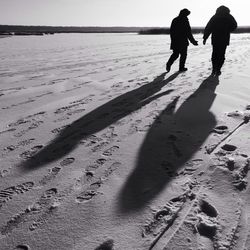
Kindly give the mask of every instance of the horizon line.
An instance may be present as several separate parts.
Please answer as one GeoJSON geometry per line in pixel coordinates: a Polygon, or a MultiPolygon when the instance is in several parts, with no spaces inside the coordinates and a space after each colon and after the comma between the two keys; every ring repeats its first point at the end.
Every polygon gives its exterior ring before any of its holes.
{"type": "MultiPolygon", "coordinates": [[[[0,24],[0,26],[21,26],[28,27],[26,26],[33,27],[65,27],[86,28],[171,28],[167,26],[122,26],[118,25],[110,26],[101,26],[95,25],[91,26],[82,26],[64,25],[35,25],[15,24],[0,24]]],[[[248,28],[250,27],[250,23],[249,25],[240,25],[236,28],[248,28]]],[[[206,26],[193,26],[191,25],[192,28],[203,28],[206,26]]]]}

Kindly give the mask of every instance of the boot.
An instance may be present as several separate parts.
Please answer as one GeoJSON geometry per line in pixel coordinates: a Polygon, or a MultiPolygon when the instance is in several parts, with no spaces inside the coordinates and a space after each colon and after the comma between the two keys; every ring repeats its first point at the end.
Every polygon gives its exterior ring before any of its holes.
{"type": "Polygon", "coordinates": [[[167,63],[166,65],[166,69],[167,73],[170,71],[171,67],[171,65],[167,63]]]}
{"type": "Polygon", "coordinates": [[[188,68],[182,67],[180,67],[179,70],[179,72],[184,72],[188,70],[188,68]]]}

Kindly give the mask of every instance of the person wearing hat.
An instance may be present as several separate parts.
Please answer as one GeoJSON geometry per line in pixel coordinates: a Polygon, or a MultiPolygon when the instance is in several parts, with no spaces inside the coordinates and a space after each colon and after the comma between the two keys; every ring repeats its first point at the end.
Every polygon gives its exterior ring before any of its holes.
{"type": "Polygon", "coordinates": [[[230,39],[230,33],[237,28],[237,23],[233,16],[230,13],[230,9],[227,7],[222,5],[218,8],[217,9],[215,14],[209,21],[206,26],[204,31],[203,42],[205,46],[206,42],[211,33],[212,35],[211,37],[213,50],[212,55],[212,75],[217,75],[217,76],[221,74],[221,69],[224,63],[225,59],[225,55],[227,46],[229,45],[230,39]]]}
{"type": "Polygon", "coordinates": [[[173,20],[171,24],[170,31],[171,44],[170,49],[174,51],[173,52],[168,61],[166,65],[166,71],[169,72],[173,63],[179,56],[180,54],[179,67],[179,71],[182,72],[187,70],[187,68],[185,68],[185,64],[187,56],[187,49],[190,41],[193,45],[197,46],[199,44],[198,43],[194,38],[192,34],[191,29],[188,18],[188,16],[191,12],[187,9],[185,8],[180,11],[179,15],[175,18],[173,20]]]}

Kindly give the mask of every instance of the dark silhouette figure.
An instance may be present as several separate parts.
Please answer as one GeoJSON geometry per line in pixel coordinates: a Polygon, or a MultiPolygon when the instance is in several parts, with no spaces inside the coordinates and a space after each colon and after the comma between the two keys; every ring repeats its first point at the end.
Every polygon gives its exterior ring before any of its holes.
{"type": "Polygon", "coordinates": [[[94,249],[97,250],[113,250],[114,248],[113,249],[114,245],[114,241],[110,239],[111,240],[108,240],[106,241],[96,248],[94,249]]]}
{"type": "Polygon", "coordinates": [[[173,74],[164,80],[166,72],[160,75],[151,82],[117,97],[92,111],[75,121],[71,124],[62,129],[55,139],[51,141],[48,145],[43,148],[32,157],[26,161],[22,162],[21,165],[24,169],[29,170],[39,167],[59,159],[70,153],[71,151],[75,149],[80,141],[87,138],[91,135],[96,133],[104,129],[135,111],[150,103],[150,102],[159,98],[172,92],[174,90],[170,89],[157,94],[166,84],[173,80],[178,76],[178,72],[173,74]]]}
{"type": "Polygon", "coordinates": [[[215,15],[212,17],[206,26],[204,31],[203,42],[205,46],[206,42],[211,33],[212,35],[212,44],[213,48],[212,57],[212,74],[216,75],[220,75],[221,73],[221,69],[224,63],[225,59],[225,57],[226,49],[230,42],[230,33],[237,28],[237,23],[234,18],[230,13],[230,9],[225,6],[220,6],[216,11],[215,15]]]}
{"type": "Polygon", "coordinates": [[[179,71],[186,71],[185,64],[187,56],[187,49],[190,41],[193,45],[197,46],[199,44],[198,43],[194,38],[192,34],[191,29],[188,18],[187,17],[191,12],[187,9],[182,9],[180,12],[178,17],[174,18],[171,24],[170,31],[171,44],[170,49],[174,51],[173,52],[168,61],[166,65],[166,69],[168,73],[169,72],[173,63],[179,56],[180,55],[179,67],[179,71]]]}
{"type": "Polygon", "coordinates": [[[150,129],[144,140],[139,152],[135,168],[124,185],[119,195],[119,205],[118,210],[123,213],[128,213],[139,210],[146,206],[152,200],[166,187],[179,168],[183,167],[195,154],[206,140],[217,123],[215,116],[209,110],[216,97],[215,90],[219,82],[218,77],[211,76],[204,80],[198,89],[188,98],[183,102],[175,113],[175,110],[179,97],[174,98],[172,102],[163,110],[150,129]]]}

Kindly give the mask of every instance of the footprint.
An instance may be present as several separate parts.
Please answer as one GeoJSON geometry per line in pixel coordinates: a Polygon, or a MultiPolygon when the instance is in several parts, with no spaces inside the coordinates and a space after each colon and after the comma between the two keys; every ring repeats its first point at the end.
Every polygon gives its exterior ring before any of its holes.
{"type": "Polygon", "coordinates": [[[6,147],[5,146],[4,151],[7,153],[13,151],[18,147],[14,145],[11,145],[6,147]]]}
{"type": "Polygon", "coordinates": [[[32,182],[27,182],[20,184],[16,186],[12,186],[0,191],[0,208],[1,208],[3,204],[9,201],[15,195],[21,194],[26,192],[32,189],[34,185],[34,183],[32,182]]]}
{"type": "Polygon", "coordinates": [[[65,112],[69,111],[73,108],[77,107],[81,104],[75,103],[77,104],[73,104],[59,108],[53,113],[57,114],[61,114],[65,112]]]}
{"type": "Polygon", "coordinates": [[[246,190],[247,184],[248,186],[248,181],[240,176],[237,175],[235,178],[235,181],[234,179],[233,184],[238,190],[243,191],[245,188],[246,190]]]}
{"type": "Polygon", "coordinates": [[[84,180],[85,182],[89,182],[93,179],[94,175],[94,172],[92,171],[86,171],[85,173],[84,180]]]}
{"type": "Polygon", "coordinates": [[[57,193],[57,189],[56,188],[52,188],[52,189],[47,190],[36,204],[37,205],[33,208],[35,212],[41,212],[36,220],[29,226],[29,230],[32,231],[36,230],[38,228],[42,225],[46,223],[52,214],[54,210],[58,207],[59,203],[58,200],[56,200],[54,199],[57,193]]]}
{"type": "Polygon", "coordinates": [[[216,233],[218,226],[217,218],[218,214],[217,210],[210,204],[206,201],[205,200],[201,200],[199,204],[199,211],[200,209],[198,216],[199,220],[196,226],[196,228],[200,235],[204,236],[210,239],[213,239],[216,234],[216,233]]]}
{"type": "Polygon", "coordinates": [[[82,113],[86,110],[84,109],[76,109],[78,110],[71,111],[66,114],[70,116],[72,115],[82,113]]]}
{"type": "Polygon", "coordinates": [[[145,225],[142,232],[142,236],[145,237],[149,236],[153,236],[154,238],[160,235],[165,231],[168,230],[178,216],[178,214],[181,210],[188,199],[193,199],[189,192],[187,192],[183,194],[170,200],[163,208],[155,212],[153,220],[149,223],[145,225]]]}
{"type": "Polygon", "coordinates": [[[39,127],[39,125],[44,123],[44,122],[40,120],[36,120],[38,121],[35,121],[26,129],[21,130],[20,132],[14,134],[15,137],[20,137],[22,136],[31,130],[39,127]]]}
{"type": "Polygon", "coordinates": [[[61,132],[61,131],[67,127],[68,126],[63,126],[56,128],[50,131],[54,134],[57,134],[61,132]]]}
{"type": "Polygon", "coordinates": [[[238,156],[234,163],[233,168],[234,172],[233,170],[232,174],[234,178],[233,184],[238,190],[242,191],[245,189],[246,189],[248,182],[247,178],[249,170],[250,160],[249,158],[244,158],[243,155],[240,159],[239,156],[238,156]]]}
{"type": "Polygon", "coordinates": [[[22,130],[19,132],[14,134],[15,137],[20,137],[24,135],[27,131],[28,130],[22,130]]]}
{"type": "Polygon", "coordinates": [[[33,129],[37,128],[40,124],[45,123],[42,121],[36,121],[34,122],[29,126],[27,131],[33,129]]]}
{"type": "Polygon", "coordinates": [[[119,146],[112,146],[112,147],[108,149],[103,152],[103,155],[108,156],[112,156],[112,155],[115,151],[119,149],[119,146]]]}
{"type": "Polygon", "coordinates": [[[36,204],[37,204],[41,207],[39,208],[44,208],[46,206],[50,203],[51,203],[51,200],[55,197],[57,193],[57,189],[56,188],[52,188],[50,189],[45,191],[44,193],[36,204]]]}
{"type": "Polygon", "coordinates": [[[80,203],[86,202],[92,199],[97,193],[96,191],[92,190],[87,190],[85,191],[80,194],[79,195],[76,199],[77,202],[80,203]]]}
{"type": "Polygon", "coordinates": [[[201,212],[205,213],[208,216],[213,217],[217,217],[218,213],[216,209],[206,201],[205,200],[201,200],[199,206],[200,204],[200,208],[201,212]]]}
{"type": "Polygon", "coordinates": [[[21,141],[16,145],[11,145],[4,148],[4,150],[7,154],[8,153],[17,149],[21,147],[26,146],[32,143],[35,139],[33,138],[31,139],[29,139],[21,141]]]}
{"type": "Polygon", "coordinates": [[[43,145],[38,145],[31,148],[31,149],[24,152],[20,154],[20,157],[25,160],[32,158],[34,155],[38,153],[38,151],[40,151],[43,147],[43,145]]]}
{"type": "Polygon", "coordinates": [[[44,224],[50,219],[53,214],[53,211],[58,207],[59,203],[58,202],[54,202],[56,203],[51,204],[51,206],[46,209],[44,213],[43,213],[34,221],[32,223],[29,227],[29,230],[32,231],[33,231],[40,227],[44,224]]]}
{"type": "Polygon", "coordinates": [[[107,160],[103,158],[100,158],[96,160],[96,163],[99,165],[103,165],[107,160]]]}
{"type": "Polygon", "coordinates": [[[16,129],[14,128],[10,128],[12,129],[8,129],[6,130],[0,131],[0,135],[6,133],[16,131],[16,129]]]}
{"type": "Polygon", "coordinates": [[[136,121],[132,123],[127,133],[129,136],[130,136],[138,132],[139,130],[139,126],[142,122],[142,120],[136,120],[136,121]]]}
{"type": "Polygon", "coordinates": [[[99,159],[98,159],[92,164],[87,166],[85,170],[88,171],[92,171],[97,169],[101,166],[104,165],[107,160],[108,159],[101,158],[99,159]]]}
{"type": "Polygon", "coordinates": [[[115,162],[110,165],[112,166],[110,166],[105,170],[104,175],[104,176],[102,177],[107,178],[117,169],[122,165],[120,162],[115,162]]]}
{"type": "Polygon", "coordinates": [[[94,135],[89,135],[91,136],[88,136],[80,141],[80,144],[85,145],[88,147],[90,147],[94,145],[98,142],[102,141],[102,139],[94,135]]]}
{"type": "Polygon", "coordinates": [[[83,203],[91,200],[94,196],[98,194],[97,190],[100,188],[103,183],[101,179],[99,180],[98,180],[90,184],[90,185],[86,190],[82,192],[77,196],[76,201],[79,203],[83,203]]]}
{"type": "Polygon", "coordinates": [[[30,206],[23,211],[15,215],[7,221],[6,225],[0,228],[0,231],[2,235],[6,235],[10,233],[22,223],[26,221],[28,216],[34,215],[40,212],[49,207],[50,204],[52,203],[53,199],[57,193],[57,189],[56,188],[52,188],[50,189],[45,191],[44,193],[37,202],[36,202],[31,206],[30,206]]]}
{"type": "Polygon", "coordinates": [[[215,127],[213,130],[213,132],[219,134],[223,134],[227,132],[228,132],[228,127],[223,125],[222,125],[215,127]]]}
{"type": "Polygon", "coordinates": [[[8,124],[8,127],[15,127],[19,126],[23,124],[25,124],[29,122],[30,122],[30,121],[24,118],[23,118],[21,119],[20,119],[15,122],[8,124]]]}
{"type": "Polygon", "coordinates": [[[179,175],[183,174],[184,175],[190,175],[194,174],[195,171],[201,166],[201,162],[203,162],[203,160],[201,159],[195,159],[191,161],[186,163],[184,169],[179,171],[178,174],[179,175]]]}
{"type": "Polygon", "coordinates": [[[108,142],[104,141],[106,142],[102,142],[98,144],[91,149],[92,152],[97,152],[101,150],[110,143],[108,142]]]}
{"type": "Polygon", "coordinates": [[[33,122],[37,121],[35,122],[39,122],[41,118],[45,115],[45,113],[47,112],[43,111],[41,112],[27,116],[23,118],[18,120],[15,122],[8,124],[8,127],[17,127],[23,124],[30,123],[33,121],[33,122]],[[36,120],[37,119],[39,120],[36,120]]]}
{"type": "Polygon", "coordinates": [[[33,138],[25,140],[19,142],[18,145],[18,147],[22,146],[26,146],[32,143],[35,139],[33,138]]]}
{"type": "Polygon", "coordinates": [[[71,157],[67,158],[66,158],[60,162],[61,167],[62,166],[66,166],[72,164],[75,160],[75,158],[71,157]]]}
{"type": "Polygon", "coordinates": [[[226,113],[227,116],[230,117],[234,118],[243,117],[243,112],[239,111],[234,111],[226,113]]]}
{"type": "Polygon", "coordinates": [[[101,138],[104,139],[104,138],[108,140],[109,142],[113,141],[114,138],[118,136],[115,132],[114,133],[115,127],[113,126],[109,126],[106,132],[105,132],[101,134],[101,138]]]}
{"type": "Polygon", "coordinates": [[[228,144],[226,144],[221,147],[223,150],[231,152],[236,150],[238,148],[236,146],[228,144]]]}
{"type": "Polygon", "coordinates": [[[37,98],[41,98],[41,97],[53,94],[53,92],[47,92],[40,94],[34,97],[37,98]]]}
{"type": "Polygon", "coordinates": [[[103,183],[101,179],[97,181],[92,183],[91,184],[90,186],[91,188],[96,190],[100,188],[103,183]]]}
{"type": "Polygon", "coordinates": [[[52,167],[54,168],[50,169],[49,173],[42,178],[43,179],[38,182],[42,185],[46,185],[49,182],[53,180],[60,171],[62,169],[59,167],[52,167]]]}

